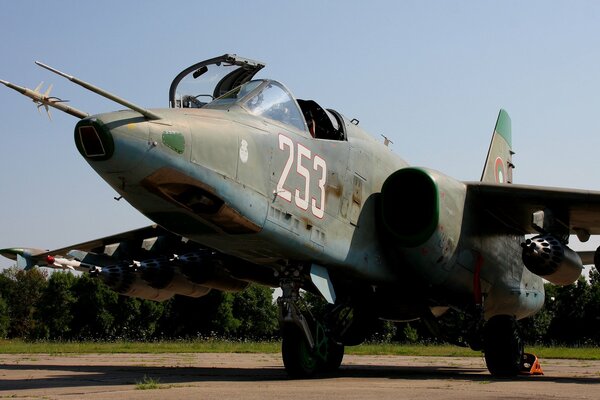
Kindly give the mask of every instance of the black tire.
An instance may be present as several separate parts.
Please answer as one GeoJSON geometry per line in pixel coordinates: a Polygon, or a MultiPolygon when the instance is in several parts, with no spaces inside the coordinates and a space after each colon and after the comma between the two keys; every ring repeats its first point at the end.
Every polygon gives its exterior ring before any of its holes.
{"type": "MultiPolygon", "coordinates": [[[[328,326],[341,327],[343,328],[343,333],[336,330],[332,331],[332,337],[345,346],[352,346],[359,345],[364,342],[366,338],[370,336],[374,331],[374,329],[377,325],[378,319],[374,316],[372,312],[368,312],[358,308],[353,308],[351,320],[347,325],[343,321],[337,320],[329,321],[328,326]]],[[[345,312],[350,308],[346,308],[345,312]]]]}
{"type": "Polygon", "coordinates": [[[485,324],[483,332],[485,358],[488,370],[493,376],[504,377],[512,377],[519,373],[523,355],[523,344],[520,337],[517,321],[514,317],[507,315],[499,315],[493,317],[485,324]]]}
{"type": "Polygon", "coordinates": [[[291,378],[310,378],[315,374],[319,366],[318,358],[311,349],[302,332],[298,328],[285,329],[282,334],[283,338],[282,343],[282,355],[283,361],[286,371],[291,378]]]}
{"type": "Polygon", "coordinates": [[[344,346],[333,341],[329,339],[328,347],[327,358],[323,365],[323,370],[326,372],[333,372],[337,370],[341,365],[344,355],[344,346]]]}

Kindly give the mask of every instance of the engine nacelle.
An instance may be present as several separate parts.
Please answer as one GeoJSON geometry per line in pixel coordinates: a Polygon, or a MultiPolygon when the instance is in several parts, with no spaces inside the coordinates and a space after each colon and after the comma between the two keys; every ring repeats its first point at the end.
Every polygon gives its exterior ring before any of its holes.
{"type": "Polygon", "coordinates": [[[578,254],[553,236],[549,234],[539,235],[527,240],[522,245],[523,249],[522,256],[523,262],[529,271],[543,278],[556,285],[568,285],[574,283],[580,277],[583,267],[581,259],[578,254]]]}
{"type": "Polygon", "coordinates": [[[381,204],[379,220],[381,227],[380,231],[385,237],[388,248],[395,258],[398,264],[411,266],[415,272],[432,284],[440,283],[447,279],[451,265],[455,260],[457,247],[460,239],[466,191],[464,184],[439,172],[422,168],[405,168],[397,171],[389,176],[384,183],[381,192],[381,204]]]}

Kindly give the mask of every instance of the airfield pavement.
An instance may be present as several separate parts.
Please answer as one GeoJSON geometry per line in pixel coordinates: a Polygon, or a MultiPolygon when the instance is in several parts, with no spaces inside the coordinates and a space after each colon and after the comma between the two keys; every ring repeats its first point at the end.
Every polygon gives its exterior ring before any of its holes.
{"type": "Polygon", "coordinates": [[[275,354],[120,354],[46,355],[34,354],[0,355],[0,398],[37,399],[158,399],[162,400],[177,399],[225,400],[232,399],[344,399],[428,399],[600,399],[600,361],[541,360],[545,376],[520,376],[513,379],[495,379],[489,375],[481,358],[388,356],[346,356],[338,374],[307,380],[291,380],[287,378],[279,355],[275,354]],[[136,383],[144,380],[144,376],[158,383],[159,389],[139,390],[136,383]]]}

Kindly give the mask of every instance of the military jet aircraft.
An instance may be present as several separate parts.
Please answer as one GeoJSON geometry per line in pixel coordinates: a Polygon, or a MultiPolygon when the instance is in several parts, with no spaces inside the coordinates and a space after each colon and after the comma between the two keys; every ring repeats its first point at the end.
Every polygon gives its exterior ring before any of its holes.
{"type": "Polygon", "coordinates": [[[200,297],[212,290],[243,290],[250,281],[283,289],[279,301],[283,364],[291,377],[305,377],[340,367],[345,346],[360,344],[369,334],[378,319],[397,321],[423,319],[431,329],[443,335],[437,319],[450,310],[459,310],[467,316],[463,332],[472,348],[484,352],[488,368],[493,375],[509,376],[519,373],[526,358],[516,321],[534,314],[544,305],[544,279],[560,285],[573,283],[582,273],[582,255],[586,264],[599,257],[592,252],[578,254],[567,246],[571,233],[583,241],[600,232],[600,192],[514,185],[512,173],[511,121],[505,110],[499,112],[480,182],[462,182],[428,168],[411,166],[359,127],[357,122],[310,99],[296,99],[284,85],[271,79],[253,79],[265,64],[228,54],[192,65],[176,76],[169,89],[169,108],[148,110],[44,64],[37,64],[127,108],[94,116],[66,105],[60,99],[1,80],[5,85],[33,99],[38,106],[50,106],[80,118],[74,129],[75,146],[84,159],[120,196],[153,221],[155,225],[51,251],[27,248],[5,248],[0,253],[24,267],[43,266],[77,270],[92,274],[123,295],[161,301],[176,295],[200,297]],[[317,318],[301,307],[302,290],[318,295],[330,303],[325,316],[317,318]]]}

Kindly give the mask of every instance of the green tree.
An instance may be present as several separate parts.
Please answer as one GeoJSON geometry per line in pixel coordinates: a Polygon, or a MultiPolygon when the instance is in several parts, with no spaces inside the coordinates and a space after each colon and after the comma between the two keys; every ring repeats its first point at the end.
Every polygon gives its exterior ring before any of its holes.
{"type": "Polygon", "coordinates": [[[9,274],[12,269],[17,269],[15,267],[5,270],[0,274],[0,338],[7,338],[10,330],[10,313],[9,300],[12,296],[13,290],[14,292],[15,281],[10,278],[9,274]]]}
{"type": "Polygon", "coordinates": [[[234,316],[233,308],[234,298],[234,294],[227,292],[218,292],[219,294],[220,300],[217,306],[216,311],[210,325],[210,332],[229,337],[237,336],[238,330],[241,324],[240,320],[234,316]]]}
{"type": "Polygon", "coordinates": [[[574,284],[555,288],[550,293],[550,301],[553,297],[555,300],[547,303],[548,310],[554,315],[548,329],[548,334],[551,341],[563,344],[580,344],[585,341],[587,334],[587,329],[586,310],[590,301],[590,286],[582,275],[574,284]]]}
{"type": "Polygon", "coordinates": [[[0,292],[0,338],[6,338],[8,334],[10,324],[10,320],[8,304],[4,299],[0,292]]]}
{"type": "Polygon", "coordinates": [[[164,303],[123,296],[119,296],[116,308],[114,326],[115,324],[115,336],[121,338],[131,340],[144,340],[153,336],[156,330],[158,321],[162,315],[164,308],[164,303]]]}
{"type": "Polygon", "coordinates": [[[35,317],[38,304],[47,284],[46,278],[48,273],[40,269],[36,268],[28,270],[24,270],[12,268],[4,272],[5,275],[11,283],[5,280],[3,283],[4,288],[8,293],[7,299],[10,321],[8,336],[28,339],[34,336],[37,328],[38,322],[35,317]]]}
{"type": "Polygon", "coordinates": [[[404,323],[401,332],[398,333],[398,336],[401,342],[405,343],[414,344],[418,342],[420,337],[419,336],[418,331],[415,327],[411,326],[411,323],[404,323]]]}
{"type": "Polygon", "coordinates": [[[589,276],[590,280],[589,293],[589,300],[585,309],[586,330],[587,328],[586,336],[596,345],[600,345],[600,274],[596,268],[592,266],[589,276]]]}
{"type": "Polygon", "coordinates": [[[164,312],[165,306],[164,302],[158,302],[147,300],[140,300],[139,317],[138,325],[139,329],[138,334],[138,338],[143,339],[147,339],[155,335],[158,328],[158,323],[164,312]]]}
{"type": "Polygon", "coordinates": [[[111,339],[115,337],[115,313],[118,301],[118,294],[110,289],[100,280],[83,274],[76,282],[73,286],[73,293],[76,300],[72,307],[73,313],[73,317],[71,326],[72,338],[90,340],[107,339],[111,339]]]}
{"type": "Polygon", "coordinates": [[[73,305],[76,301],[73,291],[73,287],[77,279],[71,272],[54,272],[50,276],[46,287],[40,298],[37,309],[36,318],[39,322],[36,332],[37,338],[65,339],[69,336],[71,329],[71,323],[73,318],[72,309],[73,305]]]}
{"type": "Polygon", "coordinates": [[[238,337],[259,339],[272,337],[278,331],[278,312],[277,307],[273,302],[273,289],[259,285],[253,284],[243,291],[238,293],[233,294],[232,316],[240,322],[235,332],[238,337]]]}
{"type": "Polygon", "coordinates": [[[15,283],[14,275],[17,270],[16,266],[5,270],[0,273],[0,295],[7,299],[12,296],[12,293],[14,289],[15,283]]]}
{"type": "Polygon", "coordinates": [[[198,298],[193,298],[176,295],[165,303],[163,314],[158,323],[157,336],[161,337],[176,338],[191,338],[201,336],[208,336],[214,334],[223,334],[236,322],[227,320],[231,315],[231,301],[226,301],[223,305],[223,300],[228,298],[227,294],[216,290],[213,290],[205,296],[198,298]]]}

